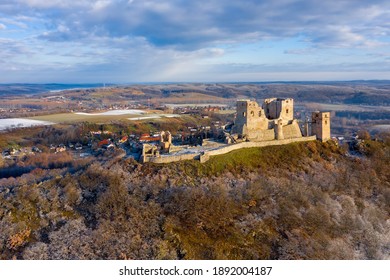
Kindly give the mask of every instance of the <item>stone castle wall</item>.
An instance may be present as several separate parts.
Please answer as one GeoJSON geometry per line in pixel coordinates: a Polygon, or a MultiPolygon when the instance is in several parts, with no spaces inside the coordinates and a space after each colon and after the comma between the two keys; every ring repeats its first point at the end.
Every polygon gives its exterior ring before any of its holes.
{"type": "Polygon", "coordinates": [[[298,122],[294,120],[292,123],[287,125],[283,126],[283,133],[284,139],[289,139],[298,138],[302,137],[302,135],[298,122]]]}
{"type": "Polygon", "coordinates": [[[159,157],[145,157],[142,161],[143,163],[147,162],[158,163],[168,163],[180,161],[189,160],[199,159],[200,155],[200,153],[192,153],[192,154],[172,155],[163,155],[159,157]]]}
{"type": "Polygon", "coordinates": [[[314,136],[311,136],[307,137],[302,137],[289,139],[277,140],[266,141],[256,142],[244,142],[223,147],[219,149],[205,152],[204,155],[200,155],[200,161],[203,162],[207,161],[211,156],[220,155],[228,153],[235,150],[245,148],[262,147],[280,145],[284,145],[293,143],[298,142],[314,141],[317,138],[314,136]]]}
{"type": "Polygon", "coordinates": [[[186,160],[198,160],[202,163],[206,162],[212,156],[220,155],[228,153],[232,151],[244,148],[261,147],[280,145],[284,145],[296,142],[301,142],[312,141],[316,140],[316,136],[311,136],[307,137],[303,137],[287,139],[280,140],[276,140],[257,142],[245,142],[229,145],[223,146],[223,147],[201,153],[186,154],[180,155],[165,155],[158,157],[146,157],[143,162],[162,163],[168,163],[186,160]]]}
{"type": "Polygon", "coordinates": [[[267,141],[274,140],[275,138],[275,133],[274,129],[264,129],[266,130],[261,130],[253,131],[250,136],[252,137],[250,139],[253,141],[267,141]]]}

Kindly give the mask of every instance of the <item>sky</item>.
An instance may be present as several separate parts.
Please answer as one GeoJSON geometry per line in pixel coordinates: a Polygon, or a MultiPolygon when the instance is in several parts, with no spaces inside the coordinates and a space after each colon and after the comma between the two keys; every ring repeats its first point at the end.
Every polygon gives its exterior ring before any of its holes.
{"type": "Polygon", "coordinates": [[[390,1],[374,0],[238,0],[76,0],[0,0],[0,83],[127,83],[168,82],[252,82],[275,81],[312,81],[374,79],[390,79],[390,1]]]}

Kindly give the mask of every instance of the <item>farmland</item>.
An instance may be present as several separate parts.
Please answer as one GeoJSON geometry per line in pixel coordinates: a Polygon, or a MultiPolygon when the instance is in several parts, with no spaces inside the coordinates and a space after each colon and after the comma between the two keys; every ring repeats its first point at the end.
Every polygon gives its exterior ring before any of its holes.
{"type": "Polygon", "coordinates": [[[166,117],[168,118],[175,117],[179,117],[178,115],[166,114],[161,112],[151,111],[143,111],[140,113],[135,112],[131,113],[115,114],[115,111],[113,114],[109,114],[109,110],[108,112],[100,113],[92,114],[94,113],[70,113],[52,114],[32,117],[29,119],[35,120],[52,122],[57,123],[66,123],[89,122],[102,123],[114,121],[125,121],[147,119],[158,119],[166,117]]]}
{"type": "Polygon", "coordinates": [[[153,121],[161,122],[166,121],[171,122],[169,115],[177,113],[191,113],[185,107],[191,108],[196,107],[218,106],[225,108],[214,115],[230,117],[234,112],[234,106],[237,99],[245,98],[260,101],[266,98],[274,97],[293,98],[296,103],[296,115],[302,120],[308,116],[309,112],[316,110],[332,111],[332,132],[337,135],[350,135],[358,128],[374,131],[379,125],[382,130],[387,128],[390,120],[390,86],[388,81],[353,81],[349,82],[306,83],[302,82],[289,83],[203,84],[177,84],[111,85],[107,87],[95,88],[79,88],[53,92],[43,91],[39,93],[30,85],[20,90],[21,87],[4,86],[0,87],[0,118],[27,118],[32,120],[47,121],[57,123],[73,123],[82,122],[107,123],[119,121],[129,124],[134,121],[144,122],[153,121]],[[106,115],[101,113],[113,110],[141,110],[147,112],[141,115],[135,111],[124,114],[106,115]]]}

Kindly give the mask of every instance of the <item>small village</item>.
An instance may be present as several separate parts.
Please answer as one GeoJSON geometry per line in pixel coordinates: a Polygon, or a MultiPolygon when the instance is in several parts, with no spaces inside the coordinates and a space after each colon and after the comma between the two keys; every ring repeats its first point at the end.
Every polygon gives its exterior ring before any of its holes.
{"type": "MultiPolygon", "coordinates": [[[[69,153],[74,159],[103,156],[108,157],[132,158],[142,163],[146,162],[165,163],[175,161],[206,158],[208,153],[214,155],[231,151],[231,145],[237,145],[233,148],[239,148],[239,144],[250,142],[244,145],[259,145],[263,146],[289,143],[297,141],[310,141],[314,139],[322,141],[332,140],[339,144],[347,143],[352,148],[364,140],[356,134],[348,140],[343,137],[331,137],[330,130],[330,112],[313,112],[311,120],[307,119],[304,123],[294,118],[294,100],[290,99],[271,98],[265,100],[263,105],[259,106],[255,101],[245,100],[237,100],[235,118],[233,122],[225,122],[214,120],[208,125],[189,126],[184,130],[173,133],[169,131],[149,131],[149,133],[133,134],[116,133],[109,130],[90,130],[80,137],[79,141],[70,141],[62,143],[51,143],[46,146],[39,145],[35,146],[18,146],[2,149],[1,154],[3,159],[9,161],[44,152],[52,154],[69,153]]],[[[173,108],[171,112],[177,114],[187,114],[198,115],[205,119],[209,117],[209,112],[216,112],[232,108],[224,106],[219,106],[181,107],[173,108]]]]}
{"type": "MultiPolygon", "coordinates": [[[[220,121],[214,121],[208,126],[187,127],[186,131],[174,134],[169,131],[157,131],[138,135],[134,134],[118,134],[108,130],[91,130],[86,133],[79,142],[53,143],[46,147],[21,147],[6,149],[1,152],[4,159],[10,159],[43,152],[56,153],[69,152],[76,158],[108,154],[115,151],[116,156],[131,157],[141,162],[166,162],[197,158],[201,155],[213,150],[215,154],[224,147],[245,142],[258,142],[271,141],[271,144],[277,144],[279,140],[289,140],[285,143],[306,140],[311,140],[313,136],[322,141],[330,140],[330,113],[313,113],[309,132],[309,121],[300,126],[294,116],[294,107],[292,99],[273,98],[265,100],[264,104],[260,107],[255,101],[245,100],[237,100],[235,118],[234,122],[224,123],[220,121]]],[[[201,114],[207,118],[207,112],[214,112],[222,109],[216,106],[202,108],[177,108],[175,113],[188,114],[201,114]]]]}
{"type": "MultiPolygon", "coordinates": [[[[148,145],[159,146],[164,142],[161,137],[162,132],[143,133],[139,135],[131,134],[122,136],[107,130],[91,131],[82,137],[83,141],[54,144],[42,147],[33,146],[29,147],[20,147],[19,145],[9,148],[3,148],[1,154],[3,159],[10,160],[28,155],[38,154],[43,152],[56,153],[69,152],[73,154],[75,158],[91,156],[95,156],[107,151],[122,151],[126,157],[131,157],[138,159],[142,151],[143,145],[148,145]]],[[[187,147],[195,147],[204,145],[205,141],[216,138],[222,138],[219,134],[225,127],[218,122],[213,122],[212,126],[188,127],[188,131],[179,134],[171,135],[168,131],[170,143],[187,147]]],[[[173,146],[165,146],[162,153],[172,151],[173,146]]],[[[14,128],[17,129],[24,129],[22,128],[14,128]]]]}

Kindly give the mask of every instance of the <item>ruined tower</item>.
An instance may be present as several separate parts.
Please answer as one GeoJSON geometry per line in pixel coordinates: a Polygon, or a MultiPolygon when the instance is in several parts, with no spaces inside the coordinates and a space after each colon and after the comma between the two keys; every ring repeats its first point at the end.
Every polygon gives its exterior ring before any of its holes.
{"type": "Polygon", "coordinates": [[[271,99],[266,99],[262,107],[259,106],[257,102],[248,100],[241,100],[237,101],[237,113],[232,132],[242,136],[251,141],[262,141],[290,139],[303,137],[298,123],[293,116],[293,99],[269,98],[271,99]]]}
{"type": "Polygon", "coordinates": [[[289,98],[285,99],[277,98],[270,98],[264,100],[263,108],[266,116],[269,119],[282,119],[286,121],[290,121],[293,120],[293,107],[294,109],[293,103],[293,99],[289,98]]]}
{"type": "Polygon", "coordinates": [[[330,134],[330,112],[322,112],[316,111],[318,112],[312,112],[312,120],[311,131],[311,135],[316,135],[317,139],[322,141],[324,142],[330,139],[331,139],[330,134]]]}
{"type": "Polygon", "coordinates": [[[283,128],[283,121],[284,120],[280,119],[276,122],[275,127],[275,135],[277,140],[281,140],[284,139],[283,128]]]}
{"type": "Polygon", "coordinates": [[[160,144],[161,150],[165,152],[169,151],[169,149],[172,143],[172,135],[169,131],[165,132],[163,131],[161,132],[160,133],[160,144]]]}
{"type": "Polygon", "coordinates": [[[238,100],[237,103],[237,113],[233,130],[236,133],[250,137],[251,133],[268,128],[268,121],[265,116],[264,112],[257,102],[248,100],[238,100]]]}

